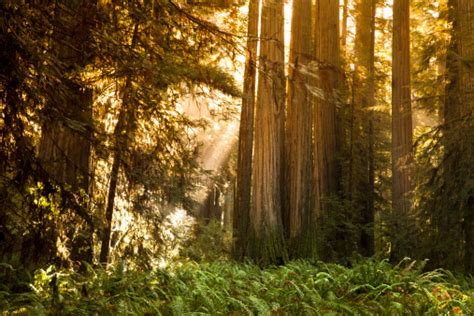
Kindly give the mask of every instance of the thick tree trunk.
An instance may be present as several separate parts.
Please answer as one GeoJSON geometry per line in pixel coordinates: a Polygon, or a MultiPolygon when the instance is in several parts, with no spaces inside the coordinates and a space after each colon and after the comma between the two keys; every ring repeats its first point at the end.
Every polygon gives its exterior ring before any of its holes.
{"type": "MultiPolygon", "coordinates": [[[[446,141],[445,149],[446,153],[445,164],[445,183],[451,183],[455,181],[455,190],[462,190],[463,194],[456,194],[457,199],[456,204],[458,212],[442,215],[442,230],[439,235],[441,240],[452,240],[457,245],[464,245],[460,252],[464,257],[464,269],[466,273],[474,273],[474,190],[469,188],[469,181],[474,178],[474,168],[472,162],[474,158],[474,37],[474,2],[467,0],[450,0],[449,4],[453,29],[451,51],[448,57],[448,80],[447,95],[444,114],[446,129],[445,135],[446,141]],[[452,237],[452,228],[460,225],[462,233],[461,240],[452,237]]],[[[448,262],[448,267],[456,268],[459,262],[448,262]]]]}
{"type": "Polygon", "coordinates": [[[357,213],[359,225],[361,226],[360,243],[360,252],[366,256],[372,256],[374,252],[374,234],[373,230],[374,218],[374,156],[373,113],[371,109],[375,104],[375,76],[374,65],[375,25],[375,0],[357,0],[355,4],[356,8],[356,27],[355,50],[356,62],[354,78],[354,105],[357,119],[354,128],[356,136],[352,145],[357,148],[352,153],[355,157],[350,161],[357,166],[350,167],[353,173],[352,180],[351,197],[353,208],[357,213]]]}
{"type": "Polygon", "coordinates": [[[239,136],[239,146],[237,166],[237,178],[235,198],[234,203],[235,203],[233,217],[233,233],[234,241],[233,254],[235,259],[242,259],[245,255],[244,250],[246,249],[248,228],[250,221],[250,208],[251,188],[252,166],[254,117],[255,105],[256,75],[259,11],[259,0],[250,0],[249,5],[249,12],[247,50],[244,78],[243,96],[242,103],[239,136]]]}
{"type": "MultiPolygon", "coordinates": [[[[312,193],[314,200],[313,208],[321,228],[326,229],[330,215],[331,201],[337,196],[339,180],[337,163],[336,159],[338,150],[337,137],[338,133],[336,111],[336,106],[338,98],[338,87],[340,80],[340,54],[339,49],[340,45],[339,30],[339,0],[334,0],[316,1],[316,14],[315,55],[318,66],[316,85],[316,96],[314,100],[313,117],[313,139],[314,143],[313,152],[313,183],[312,193]]],[[[320,247],[321,259],[329,258],[329,252],[335,247],[323,237],[320,247]]]]}
{"type": "Polygon", "coordinates": [[[411,212],[410,214],[412,186],[410,167],[412,160],[412,123],[410,77],[410,24],[409,20],[410,16],[409,0],[395,0],[393,7],[393,35],[392,68],[392,205],[394,222],[392,236],[392,260],[401,260],[404,256],[409,255],[413,236],[409,236],[409,227],[411,227],[411,212]]]}
{"type": "Polygon", "coordinates": [[[290,250],[293,257],[303,257],[307,258],[316,256],[316,243],[314,239],[315,233],[314,227],[315,221],[312,210],[311,200],[312,136],[312,105],[308,88],[310,76],[308,74],[311,57],[311,16],[312,4],[311,0],[294,0],[291,32],[289,67],[289,74],[287,116],[287,124],[286,129],[287,133],[286,162],[288,166],[288,183],[284,186],[288,189],[289,204],[289,215],[287,219],[289,223],[290,250]]]}
{"type": "MultiPolygon", "coordinates": [[[[459,26],[456,31],[460,34],[456,35],[460,37],[457,43],[458,47],[457,51],[461,59],[459,68],[460,90],[460,118],[464,120],[465,127],[469,132],[465,133],[468,139],[465,145],[465,161],[468,162],[468,170],[466,170],[466,179],[474,179],[474,168],[473,164],[474,160],[474,123],[474,2],[467,0],[458,0],[458,6],[457,10],[459,26]]],[[[463,229],[465,246],[464,253],[464,264],[466,273],[474,273],[474,189],[471,188],[463,210],[463,218],[464,222],[463,229]]],[[[470,185],[465,182],[465,186],[470,185]]]]}
{"type": "MultiPolygon", "coordinates": [[[[62,185],[76,195],[89,194],[89,162],[91,151],[90,143],[92,114],[92,91],[81,86],[72,80],[64,80],[58,88],[58,94],[51,98],[45,108],[45,112],[47,119],[43,126],[39,149],[39,158],[44,169],[52,179],[62,185]]],[[[57,21],[64,27],[58,34],[53,35],[55,39],[54,43],[67,43],[56,45],[57,57],[67,67],[62,71],[73,72],[87,64],[87,55],[91,45],[90,25],[94,22],[95,4],[92,0],[88,2],[78,1],[58,5],[56,12],[57,21]],[[69,16],[71,12],[76,13],[75,17],[69,16]]],[[[71,260],[76,261],[83,261],[92,262],[92,227],[81,227],[88,224],[83,223],[78,230],[77,223],[65,223],[68,236],[71,244],[71,260]]]]}
{"type": "Polygon", "coordinates": [[[259,61],[259,79],[255,118],[255,149],[252,187],[253,191],[252,202],[251,227],[249,233],[249,256],[262,265],[279,263],[284,262],[287,258],[283,234],[281,207],[281,180],[282,136],[282,122],[284,114],[284,93],[285,89],[284,72],[283,0],[263,0],[262,5],[261,28],[261,45],[259,61]]]}

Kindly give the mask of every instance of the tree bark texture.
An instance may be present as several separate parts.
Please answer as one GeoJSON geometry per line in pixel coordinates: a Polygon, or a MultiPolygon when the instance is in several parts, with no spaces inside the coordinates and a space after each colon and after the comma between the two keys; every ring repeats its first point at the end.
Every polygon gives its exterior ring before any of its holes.
{"type": "Polygon", "coordinates": [[[395,0],[393,6],[393,37],[392,60],[392,205],[394,220],[392,239],[392,259],[397,260],[401,260],[405,255],[409,255],[409,250],[412,236],[408,236],[408,228],[411,224],[409,219],[411,216],[410,212],[412,185],[410,167],[412,160],[412,122],[410,76],[410,15],[409,0],[395,0]]]}
{"type": "MultiPolygon", "coordinates": [[[[448,80],[447,95],[444,114],[444,119],[446,128],[445,135],[445,169],[445,183],[455,182],[453,189],[458,191],[446,198],[456,197],[454,211],[448,214],[443,215],[440,238],[444,241],[451,240],[457,245],[463,245],[461,252],[464,258],[464,272],[469,273],[474,273],[474,190],[469,183],[474,179],[474,168],[472,163],[474,159],[474,19],[474,2],[467,0],[449,0],[451,19],[453,23],[451,50],[448,55],[448,80]],[[452,227],[459,227],[462,232],[461,240],[452,237],[452,227]]],[[[456,267],[459,262],[448,262],[448,267],[452,266],[456,267]]]]}
{"type": "Polygon", "coordinates": [[[249,244],[249,256],[262,265],[280,263],[287,259],[284,239],[281,209],[281,191],[282,125],[284,117],[284,96],[285,92],[284,63],[283,0],[262,0],[262,6],[258,88],[255,117],[255,151],[253,163],[251,228],[249,234],[252,240],[249,244]]]}
{"type": "MultiPolygon", "coordinates": [[[[338,99],[338,87],[340,80],[340,50],[339,23],[339,1],[335,0],[316,1],[316,10],[315,57],[318,64],[313,112],[313,183],[312,193],[314,201],[313,207],[321,229],[325,227],[330,216],[331,202],[338,193],[338,186],[337,153],[338,149],[337,138],[338,130],[336,112],[336,106],[338,99]]],[[[328,250],[333,247],[323,237],[319,251],[322,259],[328,258],[328,250]]]]}
{"type": "Polygon", "coordinates": [[[356,149],[351,152],[352,157],[351,162],[355,165],[351,167],[352,174],[351,179],[351,203],[356,214],[358,223],[361,228],[359,245],[361,253],[371,257],[374,253],[374,233],[373,229],[374,219],[374,141],[373,129],[374,123],[372,107],[375,106],[375,69],[374,65],[375,29],[375,0],[357,0],[355,4],[356,14],[355,56],[356,60],[354,78],[354,103],[356,120],[352,130],[354,135],[352,147],[356,149]]]}
{"type": "MultiPolygon", "coordinates": [[[[92,92],[72,80],[66,80],[57,90],[60,94],[49,100],[45,110],[48,120],[44,123],[40,145],[39,156],[45,169],[56,182],[69,185],[74,192],[82,189],[87,193],[89,180],[90,132],[90,126],[92,111],[92,92]]],[[[66,42],[66,44],[56,45],[57,59],[66,65],[64,71],[74,71],[78,67],[84,67],[87,62],[86,54],[91,42],[89,20],[92,16],[94,10],[91,3],[87,4],[79,1],[75,5],[73,1],[63,8],[60,4],[57,10],[58,23],[64,24],[64,30],[54,36],[57,43],[66,42]],[[66,16],[71,14],[67,10],[77,13],[77,17],[66,16]]]]}
{"type": "Polygon", "coordinates": [[[312,140],[312,104],[308,88],[310,83],[309,64],[312,58],[311,43],[311,22],[312,0],[294,0],[293,3],[290,46],[288,95],[287,110],[287,123],[286,127],[287,135],[286,158],[288,177],[288,182],[285,186],[288,190],[289,205],[288,213],[290,248],[291,256],[309,258],[316,256],[316,243],[314,239],[316,231],[314,230],[315,220],[311,203],[312,140]]]}
{"type": "MultiPolygon", "coordinates": [[[[73,193],[79,195],[89,193],[89,162],[91,151],[90,139],[91,135],[92,107],[92,91],[80,85],[77,79],[64,79],[56,89],[57,93],[49,99],[45,109],[46,120],[43,125],[39,148],[39,158],[44,169],[52,179],[73,193]]],[[[92,41],[90,31],[90,27],[94,20],[95,8],[94,1],[73,1],[57,5],[55,15],[58,31],[53,33],[54,43],[61,43],[53,46],[56,51],[57,58],[65,66],[61,71],[72,73],[86,66],[88,62],[88,54],[92,41]]],[[[92,262],[92,227],[78,229],[74,227],[68,227],[67,235],[71,242],[71,260],[92,262]]]]}
{"type": "Polygon", "coordinates": [[[245,254],[247,233],[250,220],[251,181],[252,175],[253,136],[254,126],[255,96],[256,87],[258,30],[259,18],[259,0],[250,0],[249,5],[249,17],[248,24],[246,60],[244,76],[243,94],[239,135],[236,188],[235,201],[233,217],[233,230],[234,244],[233,251],[235,259],[242,259],[245,254]]]}

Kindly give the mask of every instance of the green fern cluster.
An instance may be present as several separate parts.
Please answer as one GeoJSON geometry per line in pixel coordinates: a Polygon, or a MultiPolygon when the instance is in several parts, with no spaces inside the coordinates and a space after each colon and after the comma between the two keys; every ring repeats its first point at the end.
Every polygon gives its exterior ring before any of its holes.
{"type": "Polygon", "coordinates": [[[111,270],[89,268],[86,274],[70,274],[64,271],[56,272],[52,269],[37,271],[30,292],[16,294],[0,290],[0,308],[6,314],[10,312],[43,315],[53,314],[70,315],[362,315],[384,314],[391,315],[411,314],[416,315],[471,315],[474,311],[474,293],[472,280],[455,278],[449,271],[439,270],[422,273],[423,263],[405,260],[395,267],[384,261],[364,260],[348,268],[336,264],[312,263],[305,261],[297,261],[284,266],[272,267],[263,270],[253,264],[241,264],[225,261],[198,264],[189,262],[166,269],[146,272],[125,271],[123,265],[111,270]]]}

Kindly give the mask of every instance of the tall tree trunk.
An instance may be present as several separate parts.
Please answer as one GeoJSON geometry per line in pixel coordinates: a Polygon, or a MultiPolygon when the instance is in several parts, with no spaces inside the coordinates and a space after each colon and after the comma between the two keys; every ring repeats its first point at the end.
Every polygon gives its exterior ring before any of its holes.
{"type": "MultiPolygon", "coordinates": [[[[443,215],[441,237],[444,241],[449,240],[456,245],[463,245],[461,252],[464,257],[464,269],[466,273],[474,273],[474,189],[468,184],[474,177],[474,168],[472,164],[474,160],[474,46],[474,2],[467,0],[449,0],[450,18],[453,24],[451,50],[448,55],[448,80],[447,95],[444,114],[444,119],[446,127],[445,136],[445,176],[444,183],[450,183],[455,182],[453,189],[457,191],[461,190],[462,194],[456,192],[448,198],[456,197],[456,201],[451,202],[458,211],[443,215]],[[461,239],[452,236],[453,227],[460,226],[462,233],[461,239]]],[[[455,258],[455,262],[451,262],[450,268],[456,268],[460,261],[455,258]]]]}
{"type": "Polygon", "coordinates": [[[352,145],[358,148],[351,153],[357,156],[350,160],[358,166],[350,167],[353,173],[352,180],[351,196],[353,208],[356,212],[361,229],[360,240],[360,252],[366,256],[372,256],[374,252],[374,234],[373,230],[374,218],[374,157],[373,112],[371,108],[375,105],[375,76],[374,65],[375,25],[375,0],[357,0],[355,4],[356,10],[356,26],[355,53],[356,61],[354,79],[354,105],[357,119],[354,128],[356,135],[352,145]]]}
{"type": "MultiPolygon", "coordinates": [[[[89,189],[89,162],[91,150],[90,144],[92,113],[92,91],[81,86],[76,78],[63,81],[58,89],[59,93],[50,99],[44,110],[48,121],[44,122],[39,148],[39,157],[43,167],[53,180],[63,185],[73,193],[78,195],[87,194],[89,189]]],[[[94,1],[72,1],[57,5],[56,13],[57,23],[64,27],[53,35],[55,43],[66,43],[55,46],[58,60],[67,66],[61,71],[74,72],[79,68],[85,67],[88,61],[87,55],[90,50],[91,39],[90,28],[94,20],[95,6],[94,1]]],[[[78,228],[87,224],[78,225],[76,221],[75,223],[66,223],[67,234],[71,242],[71,260],[92,262],[92,227],[78,228]]]]}
{"type": "Polygon", "coordinates": [[[393,31],[392,66],[392,205],[394,222],[392,236],[392,251],[391,256],[393,260],[399,260],[410,253],[411,244],[413,236],[409,236],[409,231],[412,226],[410,213],[412,185],[410,167],[412,160],[412,123],[410,77],[410,15],[409,0],[395,0],[393,6],[393,31]]]}
{"type": "MultiPolygon", "coordinates": [[[[318,94],[314,100],[313,117],[313,138],[314,142],[313,153],[313,186],[314,210],[319,222],[320,228],[325,229],[332,214],[329,214],[331,201],[338,195],[338,171],[336,158],[338,149],[337,142],[337,136],[338,132],[337,125],[336,110],[338,87],[340,80],[340,54],[339,49],[340,45],[339,30],[339,0],[334,0],[316,1],[316,15],[315,54],[316,60],[319,64],[317,73],[316,86],[322,93],[322,97],[318,94]]],[[[329,252],[335,247],[323,237],[320,247],[321,259],[329,258],[329,252]]]]}
{"type": "MultiPolygon", "coordinates": [[[[459,63],[459,106],[461,109],[459,110],[460,118],[464,120],[464,127],[467,131],[466,134],[468,140],[465,145],[465,158],[468,168],[466,172],[466,179],[474,179],[474,112],[474,2],[467,0],[457,0],[457,21],[454,25],[457,41],[457,51],[460,58],[459,63]]],[[[466,199],[463,215],[464,219],[465,252],[465,268],[467,273],[474,273],[474,190],[471,183],[471,188],[469,195],[466,199]]]]}
{"type": "Polygon", "coordinates": [[[239,135],[239,146],[237,166],[237,178],[233,217],[234,257],[239,260],[245,256],[244,249],[246,249],[247,237],[247,232],[250,221],[250,207],[253,145],[253,136],[255,101],[256,79],[257,48],[258,40],[259,4],[260,0],[250,0],[249,5],[249,13],[246,63],[245,68],[243,94],[239,135]]]}
{"type": "Polygon", "coordinates": [[[282,136],[282,122],[284,114],[284,92],[285,88],[284,73],[284,61],[283,0],[262,0],[261,30],[261,46],[259,60],[259,79],[255,118],[255,149],[252,185],[253,193],[251,211],[252,220],[249,235],[248,255],[261,265],[280,263],[287,259],[283,233],[281,206],[281,180],[282,136]]]}
{"type": "MultiPolygon", "coordinates": [[[[107,199],[107,204],[105,214],[105,228],[102,234],[100,257],[100,263],[105,264],[109,263],[110,247],[110,243],[111,237],[116,190],[118,182],[119,173],[122,162],[124,152],[127,148],[129,142],[128,141],[132,133],[135,120],[135,113],[131,98],[132,80],[131,74],[128,74],[123,91],[122,105],[119,113],[119,117],[116,126],[114,130],[115,144],[113,155],[113,159],[111,171],[109,189],[107,199]]],[[[135,24],[134,26],[132,39],[130,49],[133,50],[137,44],[138,38],[138,24],[135,24]]]]}
{"type": "Polygon", "coordinates": [[[308,88],[310,75],[308,77],[309,65],[311,58],[311,20],[312,0],[293,0],[292,33],[290,44],[288,97],[287,110],[287,140],[286,161],[288,165],[288,185],[287,183],[289,202],[289,227],[290,247],[293,257],[315,257],[316,249],[314,223],[315,225],[311,202],[312,134],[312,105],[308,88]]]}

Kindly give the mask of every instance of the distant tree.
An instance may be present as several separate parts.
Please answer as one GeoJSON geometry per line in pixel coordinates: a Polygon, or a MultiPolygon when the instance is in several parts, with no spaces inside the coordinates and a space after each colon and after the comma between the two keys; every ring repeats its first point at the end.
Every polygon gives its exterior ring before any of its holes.
{"type": "Polygon", "coordinates": [[[391,255],[393,260],[399,260],[410,253],[409,249],[413,236],[408,236],[413,223],[409,219],[414,217],[410,214],[411,204],[412,184],[410,168],[412,161],[412,139],[413,135],[412,126],[410,77],[410,7],[409,0],[395,0],[393,6],[393,36],[392,59],[392,200],[393,216],[392,239],[392,250],[391,255]]]}

